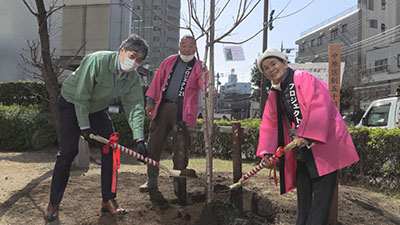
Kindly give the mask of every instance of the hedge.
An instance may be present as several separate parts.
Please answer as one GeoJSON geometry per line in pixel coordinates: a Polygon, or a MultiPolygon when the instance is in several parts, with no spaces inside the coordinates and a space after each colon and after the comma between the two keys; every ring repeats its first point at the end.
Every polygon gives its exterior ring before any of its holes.
{"type": "Polygon", "coordinates": [[[51,116],[49,112],[40,110],[40,106],[21,106],[17,105],[5,106],[0,105],[0,122],[1,126],[0,133],[0,142],[1,144],[0,149],[7,150],[21,151],[30,150],[36,150],[51,146],[55,146],[57,143],[57,137],[52,124],[51,116]]]}
{"type": "MultiPolygon", "coordinates": [[[[35,150],[57,145],[57,137],[53,127],[47,102],[40,99],[46,99],[43,83],[31,82],[9,82],[0,84],[0,150],[26,151],[35,150]]],[[[354,127],[348,127],[360,158],[359,162],[349,167],[340,170],[340,174],[343,179],[358,180],[370,182],[381,187],[389,187],[393,188],[400,187],[400,129],[394,129],[390,130],[379,128],[374,129],[368,128],[355,129],[354,127]]],[[[260,119],[247,119],[240,121],[242,127],[248,127],[248,135],[242,135],[242,157],[249,161],[258,161],[255,156],[258,142],[260,119]]],[[[216,133],[213,140],[214,144],[213,154],[216,158],[227,159],[232,159],[232,135],[216,133]]],[[[134,146],[131,130],[123,114],[111,115],[116,129],[120,134],[120,143],[128,147],[134,146]]],[[[205,156],[203,133],[193,133],[191,155],[196,156],[205,156]]],[[[214,125],[221,126],[230,126],[232,121],[216,120],[214,125]]],[[[146,116],[144,132],[148,136],[150,118],[146,116]]],[[[167,151],[171,149],[169,139],[165,145],[167,151]]],[[[198,125],[201,126],[203,120],[198,120],[198,125]]]]}
{"type": "Polygon", "coordinates": [[[0,82],[0,104],[9,106],[15,104],[23,106],[28,106],[32,104],[37,105],[44,104],[46,107],[48,104],[46,100],[47,98],[47,93],[43,82],[25,81],[15,81],[13,82],[0,82]]]}
{"type": "Polygon", "coordinates": [[[360,160],[359,162],[341,170],[340,172],[343,178],[362,181],[375,184],[377,186],[381,187],[396,188],[400,187],[400,129],[398,128],[389,130],[384,128],[354,128],[352,125],[349,129],[351,134],[359,156],[360,160]]]}

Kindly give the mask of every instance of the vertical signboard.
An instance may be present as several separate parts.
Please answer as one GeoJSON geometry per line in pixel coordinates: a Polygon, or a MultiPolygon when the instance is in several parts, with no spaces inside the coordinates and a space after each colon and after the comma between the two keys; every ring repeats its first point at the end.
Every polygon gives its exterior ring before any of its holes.
{"type": "MultiPolygon", "coordinates": [[[[330,44],[329,47],[329,66],[328,70],[329,72],[329,76],[328,85],[330,94],[338,109],[340,112],[340,72],[341,66],[340,68],[341,62],[341,44],[330,44]]],[[[336,224],[338,220],[338,179],[336,179],[336,183],[335,188],[334,195],[332,200],[330,213],[329,218],[329,224],[336,224]]]]}
{"type": "Polygon", "coordinates": [[[340,112],[340,74],[341,66],[340,68],[341,62],[341,45],[339,44],[333,44],[329,45],[329,80],[328,85],[330,93],[330,94],[338,109],[340,112]]]}

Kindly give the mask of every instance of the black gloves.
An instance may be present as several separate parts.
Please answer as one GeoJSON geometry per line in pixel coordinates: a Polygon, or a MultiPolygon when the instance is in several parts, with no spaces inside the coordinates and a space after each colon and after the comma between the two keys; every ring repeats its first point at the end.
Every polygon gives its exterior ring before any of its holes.
{"type": "MultiPolygon", "coordinates": [[[[142,155],[146,158],[148,155],[148,151],[146,146],[144,140],[141,140],[137,142],[136,151],[138,153],[142,155]]],[[[140,160],[138,161],[143,161],[141,162],[145,163],[144,161],[140,160]]]]}
{"type": "Polygon", "coordinates": [[[97,135],[95,131],[91,128],[86,128],[88,129],[81,130],[81,136],[83,136],[85,140],[85,141],[89,142],[90,139],[91,141],[90,134],[92,134],[97,135]]]}

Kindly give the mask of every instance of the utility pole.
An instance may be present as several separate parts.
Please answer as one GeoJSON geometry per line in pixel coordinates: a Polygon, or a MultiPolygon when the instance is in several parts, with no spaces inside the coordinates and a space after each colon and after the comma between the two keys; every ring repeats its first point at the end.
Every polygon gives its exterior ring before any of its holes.
{"type": "MultiPolygon", "coordinates": [[[[268,31],[268,25],[267,27],[268,21],[268,14],[269,16],[268,9],[268,0],[264,0],[264,19],[263,24],[264,28],[263,35],[263,48],[262,52],[263,52],[267,49],[267,45],[268,37],[267,39],[268,31]]],[[[263,75],[263,73],[261,73],[261,79],[260,104],[260,117],[262,118],[263,113],[266,102],[266,88],[267,80],[263,75]]]]}

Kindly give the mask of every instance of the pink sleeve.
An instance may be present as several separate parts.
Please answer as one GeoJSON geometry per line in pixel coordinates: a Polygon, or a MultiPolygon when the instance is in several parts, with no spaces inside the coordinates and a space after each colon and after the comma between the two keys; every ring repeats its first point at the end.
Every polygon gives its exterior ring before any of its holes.
{"type": "Polygon", "coordinates": [[[271,91],[268,97],[265,107],[261,123],[259,134],[259,141],[257,151],[257,156],[262,157],[266,154],[274,154],[278,146],[278,129],[276,105],[276,91],[271,91]]]}

